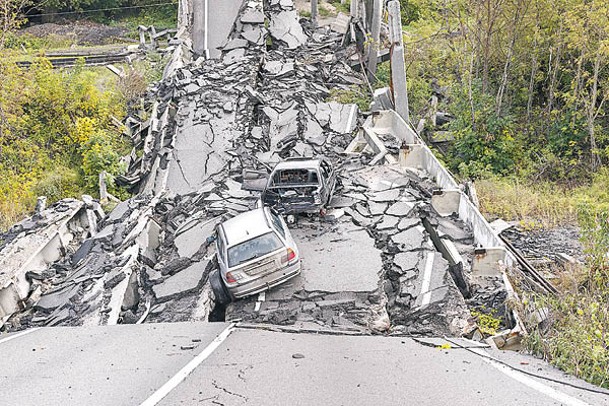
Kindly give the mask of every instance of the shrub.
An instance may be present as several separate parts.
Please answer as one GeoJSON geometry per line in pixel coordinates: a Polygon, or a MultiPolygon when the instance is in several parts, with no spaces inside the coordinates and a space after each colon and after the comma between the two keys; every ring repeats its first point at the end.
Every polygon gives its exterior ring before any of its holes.
{"type": "Polygon", "coordinates": [[[98,192],[99,178],[99,174],[104,171],[108,174],[107,184],[109,192],[114,194],[117,191],[113,181],[114,176],[124,173],[125,168],[121,165],[120,156],[112,145],[109,134],[103,132],[98,132],[90,138],[83,148],[82,155],[83,161],[82,168],[84,173],[86,188],[92,193],[98,192]]]}
{"type": "Polygon", "coordinates": [[[33,187],[33,193],[37,196],[46,196],[48,205],[66,197],[78,197],[78,193],[80,188],[79,181],[80,181],[78,172],[75,170],[62,165],[61,165],[44,174],[33,187]]]}

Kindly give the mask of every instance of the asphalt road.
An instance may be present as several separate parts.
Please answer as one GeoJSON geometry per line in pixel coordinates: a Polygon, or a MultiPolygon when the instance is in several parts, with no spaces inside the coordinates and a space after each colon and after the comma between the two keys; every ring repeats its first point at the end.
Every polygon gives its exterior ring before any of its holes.
{"type": "MultiPolygon", "coordinates": [[[[484,358],[463,348],[439,349],[440,340],[424,345],[410,338],[371,336],[337,336],[310,334],[294,334],[237,328],[229,331],[224,323],[174,323],[104,327],[71,327],[38,329],[8,341],[0,341],[0,357],[2,364],[0,375],[0,405],[193,405],[219,404],[228,405],[383,405],[387,404],[440,405],[486,405],[490,404],[519,405],[609,405],[608,397],[529,377],[505,367],[491,364],[484,358]],[[227,338],[223,341],[213,338],[222,333],[227,338]]],[[[573,383],[584,384],[528,357],[517,354],[497,352],[491,355],[503,358],[512,365],[573,383]]]]}
{"type": "Polygon", "coordinates": [[[207,31],[207,43],[211,58],[216,58],[220,56],[220,51],[216,48],[224,44],[233,27],[234,22],[243,3],[243,0],[204,0],[208,5],[209,14],[207,20],[209,27],[207,31]]]}

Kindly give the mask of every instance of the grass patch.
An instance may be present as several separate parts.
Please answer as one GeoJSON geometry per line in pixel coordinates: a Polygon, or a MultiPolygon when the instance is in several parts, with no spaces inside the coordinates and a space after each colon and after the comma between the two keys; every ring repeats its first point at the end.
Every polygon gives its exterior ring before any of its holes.
{"type": "Polygon", "coordinates": [[[345,13],[348,14],[350,13],[350,5],[351,1],[347,0],[343,3],[339,0],[330,0],[329,3],[333,5],[337,10],[339,12],[345,13]]]}
{"type": "Polygon", "coordinates": [[[539,297],[535,298],[536,309],[548,309],[550,316],[548,326],[544,328],[540,327],[534,327],[524,341],[525,346],[534,354],[541,357],[566,372],[572,374],[598,386],[609,388],[609,302],[607,292],[603,293],[596,291],[578,290],[567,292],[558,297],[539,297]]]}
{"type": "Polygon", "coordinates": [[[577,219],[576,209],[577,205],[577,199],[571,191],[564,189],[557,185],[549,183],[540,183],[534,184],[514,178],[503,178],[494,177],[477,180],[475,184],[479,199],[481,211],[490,219],[499,218],[509,221],[519,221],[526,227],[536,223],[544,227],[552,227],[566,223],[574,224],[577,219]]]}
{"type": "Polygon", "coordinates": [[[361,111],[368,111],[371,103],[372,99],[369,93],[366,88],[355,85],[346,90],[344,89],[336,89],[338,88],[331,89],[330,94],[326,101],[333,101],[344,104],[348,104],[352,103],[357,105],[361,111]]]}
{"type": "Polygon", "coordinates": [[[499,217],[509,221],[520,221],[525,228],[536,223],[540,227],[551,228],[563,224],[576,224],[578,220],[578,208],[583,204],[589,204],[595,206],[602,206],[609,203],[609,168],[603,168],[593,178],[589,184],[569,188],[549,181],[535,182],[515,178],[489,177],[478,180],[475,184],[479,199],[481,212],[491,219],[499,217]]]}

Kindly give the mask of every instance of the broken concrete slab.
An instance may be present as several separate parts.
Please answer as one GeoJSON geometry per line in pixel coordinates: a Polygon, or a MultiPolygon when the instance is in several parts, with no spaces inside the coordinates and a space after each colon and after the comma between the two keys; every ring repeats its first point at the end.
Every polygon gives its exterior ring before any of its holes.
{"type": "Polygon", "coordinates": [[[411,270],[416,269],[420,266],[421,254],[420,252],[412,251],[410,252],[403,252],[397,253],[394,257],[393,261],[395,265],[399,267],[403,272],[411,270]]]}
{"type": "Polygon", "coordinates": [[[184,224],[176,231],[174,243],[177,248],[179,257],[191,259],[199,250],[204,245],[208,245],[208,238],[211,237],[219,220],[215,219],[210,220],[204,219],[197,219],[199,220],[190,221],[184,224]]]}
{"type": "Polygon", "coordinates": [[[403,217],[400,221],[398,225],[398,230],[403,231],[415,226],[421,226],[422,224],[420,219],[415,217],[403,217]]]}
{"type": "Polygon", "coordinates": [[[396,227],[397,225],[400,221],[400,217],[398,217],[390,215],[383,215],[382,220],[381,222],[376,225],[377,230],[381,231],[388,230],[392,230],[397,231],[396,227]]]}
{"type": "Polygon", "coordinates": [[[308,291],[339,292],[351,291],[371,292],[378,288],[379,274],[382,268],[381,253],[374,245],[374,241],[365,230],[354,225],[349,221],[338,221],[336,230],[329,230],[313,239],[309,237],[311,230],[303,227],[293,230],[292,235],[298,240],[302,259],[302,269],[301,273],[304,280],[304,288],[308,291]],[[353,245],[359,248],[353,251],[353,245]],[[348,245],[342,241],[349,241],[348,245]]]}
{"type": "Polygon", "coordinates": [[[401,191],[400,189],[389,189],[389,190],[378,192],[370,193],[369,196],[371,201],[378,202],[389,202],[393,203],[400,197],[401,191]]]}
{"type": "Polygon", "coordinates": [[[268,29],[271,36],[274,39],[285,43],[288,49],[295,49],[305,44],[308,38],[305,34],[301,26],[298,21],[298,13],[295,9],[289,11],[285,11],[275,14],[271,17],[268,29]]]}
{"type": "Polygon", "coordinates": [[[194,263],[187,268],[164,280],[163,282],[153,286],[152,290],[158,302],[164,302],[190,294],[198,290],[202,285],[206,276],[206,271],[209,261],[204,260],[204,261],[194,263]]]}
{"type": "Polygon", "coordinates": [[[58,308],[62,308],[70,303],[71,299],[77,295],[79,291],[79,285],[71,285],[56,291],[43,295],[38,302],[33,306],[37,309],[48,311],[53,310],[58,308]]]}
{"type": "Polygon", "coordinates": [[[256,9],[252,8],[248,9],[241,15],[240,20],[242,23],[249,24],[263,24],[265,21],[265,15],[260,10],[256,10],[256,9]]]}
{"type": "Polygon", "coordinates": [[[417,250],[425,247],[424,243],[426,238],[423,227],[413,227],[395,234],[391,238],[396,245],[403,251],[408,251],[417,250]]]}
{"type": "Polygon", "coordinates": [[[408,216],[415,205],[413,203],[405,201],[398,201],[393,204],[386,210],[386,214],[396,216],[402,216],[400,217],[408,216]]]}
{"type": "Polygon", "coordinates": [[[457,190],[449,190],[435,191],[432,196],[431,201],[432,206],[436,211],[436,212],[442,216],[448,216],[454,213],[459,213],[459,207],[462,195],[461,190],[455,189],[457,190]]]}

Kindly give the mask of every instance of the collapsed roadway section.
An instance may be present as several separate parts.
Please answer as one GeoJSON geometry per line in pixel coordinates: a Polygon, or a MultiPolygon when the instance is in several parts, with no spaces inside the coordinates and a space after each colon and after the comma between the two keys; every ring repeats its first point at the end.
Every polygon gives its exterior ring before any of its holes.
{"type": "MultiPolygon", "coordinates": [[[[20,299],[11,307],[2,301],[4,329],[11,331],[33,326],[126,324],[186,321],[240,320],[243,324],[357,334],[476,335],[476,326],[469,309],[493,309],[508,330],[517,324],[504,301],[511,292],[501,266],[510,264],[485,222],[405,120],[393,110],[362,112],[357,105],[334,101],[337,93],[365,83],[366,78],[346,62],[358,52],[354,43],[346,47],[347,29],[317,28],[301,17],[290,0],[245,1],[215,59],[199,58],[173,66],[155,89],[151,120],[132,131],[135,146],[128,173],[120,179],[138,194],[115,207],[110,214],[79,229],[78,245],[62,246],[57,256],[48,256],[29,270],[19,264],[22,277],[20,299]],[[208,277],[214,266],[212,237],[218,221],[255,207],[260,194],[251,187],[252,174],[267,174],[277,162],[291,156],[324,156],[333,162],[341,181],[324,216],[300,217],[290,228],[303,256],[302,275],[270,291],[218,307],[208,277]]],[[[63,210],[65,202],[52,206],[10,230],[0,253],[12,256],[13,246],[29,235],[25,225],[63,210]]],[[[3,278],[0,295],[6,295],[12,279],[3,278]]],[[[377,100],[375,105],[387,105],[387,100],[377,100]]]]}

